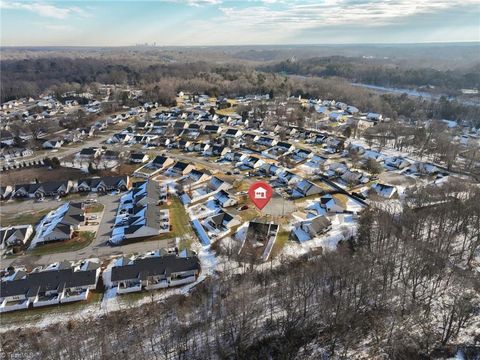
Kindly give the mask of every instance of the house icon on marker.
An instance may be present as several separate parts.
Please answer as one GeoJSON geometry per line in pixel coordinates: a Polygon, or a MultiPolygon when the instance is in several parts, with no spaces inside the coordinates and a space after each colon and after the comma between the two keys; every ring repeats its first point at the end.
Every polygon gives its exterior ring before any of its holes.
{"type": "Polygon", "coordinates": [[[266,189],[262,187],[257,187],[259,188],[255,189],[254,196],[255,199],[266,199],[267,197],[267,191],[266,189]]]}

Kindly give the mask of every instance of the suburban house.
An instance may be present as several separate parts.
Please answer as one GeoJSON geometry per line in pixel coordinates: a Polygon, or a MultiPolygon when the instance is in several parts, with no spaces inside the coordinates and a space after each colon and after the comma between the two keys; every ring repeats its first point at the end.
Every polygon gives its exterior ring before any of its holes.
{"type": "Polygon", "coordinates": [[[322,188],[308,180],[303,180],[298,182],[297,182],[294,188],[293,187],[292,196],[294,198],[298,198],[305,197],[322,193],[325,191],[322,188]]]}
{"type": "Polygon", "coordinates": [[[44,268],[37,268],[29,274],[22,270],[10,270],[1,278],[0,287],[0,313],[29,308],[30,306],[38,307],[78,301],[82,301],[87,300],[90,292],[96,288],[101,269],[99,263],[92,260],[85,260],[78,264],[73,264],[70,262],[66,262],[52,264],[44,268]]]}
{"type": "Polygon", "coordinates": [[[170,158],[161,155],[157,155],[151,162],[149,162],[146,166],[152,169],[165,169],[174,163],[174,160],[170,158]]]}
{"type": "Polygon", "coordinates": [[[63,241],[71,239],[73,236],[75,231],[79,230],[80,226],[84,224],[85,218],[84,211],[81,203],[66,203],[58,208],[50,212],[40,221],[35,230],[35,235],[30,246],[32,248],[40,244],[44,244],[59,241],[63,241]]]}
{"type": "Polygon", "coordinates": [[[216,193],[215,194],[213,198],[221,207],[228,207],[236,205],[238,202],[235,196],[224,190],[221,190],[216,193]]]}
{"type": "Polygon", "coordinates": [[[186,175],[190,172],[195,169],[194,165],[185,162],[179,161],[177,161],[173,166],[169,168],[167,172],[165,174],[169,176],[182,176],[186,175]]]}
{"type": "Polygon", "coordinates": [[[271,147],[277,144],[277,140],[273,138],[270,137],[257,135],[257,136],[253,139],[257,144],[269,147],[271,147]]]}
{"type": "Polygon", "coordinates": [[[212,176],[208,182],[192,189],[191,193],[192,201],[198,201],[202,199],[205,199],[210,196],[215,194],[217,192],[223,190],[229,190],[233,185],[215,176],[212,176]]]}
{"type": "Polygon", "coordinates": [[[269,177],[278,175],[282,170],[283,169],[274,164],[268,163],[264,163],[258,170],[259,173],[265,176],[269,177]]]}
{"type": "Polygon", "coordinates": [[[112,287],[116,288],[118,294],[137,292],[143,290],[151,290],[165,288],[195,282],[200,272],[200,262],[197,256],[188,252],[186,257],[168,253],[163,255],[161,251],[157,251],[151,256],[140,257],[130,261],[123,260],[115,264],[111,269],[111,277],[110,282],[112,287]]]}
{"type": "Polygon", "coordinates": [[[73,188],[73,183],[70,179],[65,181],[51,181],[42,183],[24,184],[15,185],[14,195],[13,196],[18,198],[25,197],[29,197],[42,198],[48,196],[64,196],[68,194],[73,188]]]}
{"type": "Polygon", "coordinates": [[[64,142],[63,139],[50,139],[52,140],[48,140],[43,143],[42,146],[45,149],[60,149],[64,142]]]}
{"type": "Polygon", "coordinates": [[[191,170],[187,175],[182,178],[178,180],[178,183],[184,186],[193,186],[208,180],[211,176],[208,172],[196,170],[196,169],[191,170]]]}
{"type": "Polygon", "coordinates": [[[22,157],[27,157],[33,155],[33,151],[31,149],[14,147],[15,148],[2,148],[0,151],[0,159],[9,160],[16,159],[22,157]]]}
{"type": "Polygon", "coordinates": [[[292,144],[287,142],[281,141],[276,144],[276,147],[282,151],[284,153],[293,151],[295,148],[296,147],[292,144]]]}
{"type": "Polygon", "coordinates": [[[282,170],[278,175],[278,180],[285,184],[291,185],[289,184],[294,184],[302,180],[303,179],[299,176],[287,170],[282,170]]]}
{"type": "Polygon", "coordinates": [[[371,189],[377,194],[385,198],[389,199],[398,192],[397,191],[396,187],[394,186],[378,183],[376,183],[371,186],[371,189]]]}
{"type": "Polygon", "coordinates": [[[411,164],[411,162],[402,157],[393,156],[391,157],[385,157],[384,162],[385,166],[400,170],[409,167],[411,164]]]}
{"type": "Polygon", "coordinates": [[[33,234],[33,226],[29,224],[27,225],[20,225],[4,227],[0,227],[0,249],[5,249],[10,247],[23,245],[26,244],[33,234]]]}
{"type": "Polygon", "coordinates": [[[328,159],[316,154],[315,154],[306,162],[301,165],[300,166],[301,169],[310,174],[320,172],[321,168],[321,167],[327,160],[328,159]]]}
{"type": "Polygon", "coordinates": [[[320,215],[298,223],[293,229],[291,234],[293,238],[301,243],[312,239],[330,230],[331,228],[331,221],[324,216],[320,215]]]}
{"type": "Polygon", "coordinates": [[[202,221],[202,225],[207,233],[210,239],[215,239],[227,234],[233,226],[239,225],[241,223],[236,218],[221,209],[220,211],[206,218],[202,221]]]}
{"type": "Polygon", "coordinates": [[[133,137],[134,136],[128,133],[118,133],[116,134],[115,134],[107,140],[107,143],[111,144],[116,143],[126,143],[130,141],[133,137]]]}
{"type": "Polygon", "coordinates": [[[263,160],[256,156],[250,155],[246,155],[248,156],[243,157],[241,161],[236,164],[236,167],[240,169],[241,170],[253,169],[257,169],[258,168],[264,164],[263,160]]]}
{"type": "Polygon", "coordinates": [[[220,126],[218,125],[207,125],[204,127],[204,131],[207,133],[214,134],[219,134],[221,131],[222,130],[220,126]]]}
{"type": "Polygon", "coordinates": [[[149,157],[147,154],[141,153],[132,153],[131,155],[130,153],[130,158],[129,158],[131,163],[144,163],[148,161],[149,157]]]}
{"type": "Polygon", "coordinates": [[[78,180],[77,183],[76,190],[80,192],[96,192],[103,193],[116,190],[123,191],[128,190],[131,186],[131,182],[129,176],[106,176],[108,177],[103,177],[82,179],[78,180]]]}
{"type": "Polygon", "coordinates": [[[101,148],[89,147],[87,148],[82,148],[82,150],[78,153],[76,155],[77,158],[82,159],[92,159],[96,158],[100,156],[102,152],[102,150],[101,148]]]}
{"type": "Polygon", "coordinates": [[[205,150],[204,149],[203,155],[206,156],[223,156],[231,151],[230,150],[228,147],[227,147],[219,145],[213,145],[211,146],[205,150]]]}
{"type": "Polygon", "coordinates": [[[346,209],[344,205],[335,197],[330,194],[325,194],[327,195],[322,196],[319,201],[315,201],[313,204],[309,205],[306,209],[310,211],[316,215],[324,215],[328,213],[343,213],[346,209]]]}
{"type": "Polygon", "coordinates": [[[113,245],[118,245],[127,240],[140,240],[170,231],[169,211],[166,209],[160,209],[159,205],[161,194],[161,190],[159,184],[153,181],[145,181],[143,182],[137,182],[133,184],[133,188],[122,196],[118,208],[114,226],[109,241],[113,245]]]}
{"type": "Polygon", "coordinates": [[[241,136],[242,135],[242,131],[238,129],[230,128],[224,134],[225,137],[230,138],[237,138],[241,136]]]}

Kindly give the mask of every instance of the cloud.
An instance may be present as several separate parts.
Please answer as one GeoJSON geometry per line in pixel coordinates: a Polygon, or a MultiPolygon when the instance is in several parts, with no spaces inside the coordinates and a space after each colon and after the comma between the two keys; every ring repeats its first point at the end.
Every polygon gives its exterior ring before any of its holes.
{"type": "Polygon", "coordinates": [[[24,2],[20,2],[0,1],[0,9],[13,10],[23,10],[32,12],[44,17],[48,17],[58,19],[64,19],[71,15],[76,15],[87,16],[86,12],[82,9],[78,7],[74,6],[68,7],[59,7],[54,5],[41,2],[36,2],[30,3],[24,2]]]}
{"type": "Polygon", "coordinates": [[[390,0],[378,1],[356,0],[326,0],[322,2],[316,1],[292,1],[282,7],[275,4],[268,4],[268,0],[264,4],[248,7],[222,7],[221,9],[228,20],[239,25],[260,27],[264,29],[277,29],[284,26],[285,30],[294,29],[305,29],[317,27],[337,25],[357,25],[374,26],[390,24],[394,23],[400,19],[420,14],[434,13],[456,7],[472,4],[478,4],[478,0],[439,0],[435,1],[427,0],[390,0]]]}
{"type": "Polygon", "coordinates": [[[174,3],[185,4],[191,6],[195,6],[197,7],[207,5],[217,5],[222,4],[223,0],[162,0],[165,2],[170,2],[174,3]]]}

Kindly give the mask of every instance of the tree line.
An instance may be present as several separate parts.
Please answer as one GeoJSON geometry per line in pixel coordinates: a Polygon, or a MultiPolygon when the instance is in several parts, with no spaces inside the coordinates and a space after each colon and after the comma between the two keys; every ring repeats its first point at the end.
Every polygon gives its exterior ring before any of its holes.
{"type": "Polygon", "coordinates": [[[465,69],[442,70],[425,67],[410,68],[392,64],[385,61],[373,61],[357,57],[329,56],[331,57],[315,57],[293,61],[289,59],[278,63],[260,66],[259,69],[263,71],[308,76],[333,77],[341,77],[355,82],[390,87],[415,87],[431,85],[447,91],[458,90],[464,88],[480,88],[480,63],[465,69]]]}

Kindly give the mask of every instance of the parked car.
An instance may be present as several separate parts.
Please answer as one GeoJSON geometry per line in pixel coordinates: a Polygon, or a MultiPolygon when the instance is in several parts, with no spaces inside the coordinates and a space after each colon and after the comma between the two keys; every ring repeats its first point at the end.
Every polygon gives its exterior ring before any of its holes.
{"type": "Polygon", "coordinates": [[[236,210],[241,211],[246,210],[250,207],[248,205],[244,205],[240,207],[236,210]]]}

